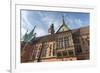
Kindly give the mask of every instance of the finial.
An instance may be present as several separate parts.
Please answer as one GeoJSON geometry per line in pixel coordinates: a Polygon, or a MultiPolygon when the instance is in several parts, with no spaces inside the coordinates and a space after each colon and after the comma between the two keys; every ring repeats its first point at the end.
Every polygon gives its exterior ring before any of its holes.
{"type": "Polygon", "coordinates": [[[65,25],[64,16],[63,14],[62,17],[62,25],[65,25]]]}

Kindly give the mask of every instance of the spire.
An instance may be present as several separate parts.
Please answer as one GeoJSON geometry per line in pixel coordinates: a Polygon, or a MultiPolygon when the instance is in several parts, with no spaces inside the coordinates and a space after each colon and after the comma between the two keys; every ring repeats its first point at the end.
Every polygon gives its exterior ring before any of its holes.
{"type": "Polygon", "coordinates": [[[36,33],[34,33],[34,31],[36,27],[35,25],[34,28],[32,30],[28,35],[28,41],[30,41],[34,38],[36,37],[36,33]]]}
{"type": "Polygon", "coordinates": [[[64,16],[63,14],[62,17],[62,25],[65,25],[64,16]]]}
{"type": "Polygon", "coordinates": [[[69,30],[68,25],[67,26],[64,20],[64,15],[62,15],[62,24],[59,29],[58,29],[56,33],[60,32],[67,31],[69,30]]]}
{"type": "Polygon", "coordinates": [[[36,34],[35,32],[34,34],[35,27],[37,26],[34,26],[34,27],[30,33],[28,34],[27,32],[29,31],[26,32],[23,38],[24,42],[31,42],[31,40],[35,38],[36,34]]]}
{"type": "Polygon", "coordinates": [[[62,25],[66,26],[69,30],[68,24],[67,26],[64,19],[64,15],[62,15],[62,23],[63,21],[62,25]]]}
{"type": "Polygon", "coordinates": [[[25,35],[23,37],[23,41],[26,42],[28,38],[28,34],[26,33],[29,31],[26,31],[25,35]]]}
{"type": "Polygon", "coordinates": [[[36,27],[36,25],[35,25],[31,32],[28,34],[33,34],[34,31],[36,27]]]}

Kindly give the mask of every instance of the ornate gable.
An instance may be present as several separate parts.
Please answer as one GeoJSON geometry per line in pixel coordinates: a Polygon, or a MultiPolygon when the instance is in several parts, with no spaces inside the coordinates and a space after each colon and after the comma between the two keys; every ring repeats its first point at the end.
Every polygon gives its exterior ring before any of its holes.
{"type": "Polygon", "coordinates": [[[65,24],[64,17],[61,18],[63,18],[63,22],[59,29],[58,29],[56,33],[60,32],[67,31],[69,30],[68,26],[65,24]]]}

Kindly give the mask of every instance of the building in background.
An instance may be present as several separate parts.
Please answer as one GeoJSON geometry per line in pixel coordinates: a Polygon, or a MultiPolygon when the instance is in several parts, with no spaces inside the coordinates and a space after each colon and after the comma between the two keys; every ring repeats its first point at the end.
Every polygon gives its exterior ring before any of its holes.
{"type": "Polygon", "coordinates": [[[48,30],[48,35],[47,35],[40,37],[35,37],[35,33],[33,33],[35,28],[28,34],[26,33],[24,37],[24,39],[25,40],[21,41],[21,63],[30,62],[40,62],[57,61],[64,61],[81,60],[89,60],[89,53],[90,55],[89,50],[89,26],[85,27],[82,27],[78,29],[71,30],[67,25],[67,23],[66,25],[63,17],[62,23],[63,22],[62,24],[57,31],[56,33],[54,29],[54,24],[51,24],[50,28],[48,30]]]}

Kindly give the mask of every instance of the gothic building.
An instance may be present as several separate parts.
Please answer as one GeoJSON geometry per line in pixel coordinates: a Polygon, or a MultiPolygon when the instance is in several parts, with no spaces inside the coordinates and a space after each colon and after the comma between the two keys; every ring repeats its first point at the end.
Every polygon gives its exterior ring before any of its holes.
{"type": "Polygon", "coordinates": [[[51,24],[50,28],[48,30],[48,35],[47,35],[40,37],[35,37],[35,33],[33,36],[31,32],[35,31],[34,30],[34,28],[26,37],[26,35],[25,33],[24,39],[25,40],[21,41],[21,63],[30,62],[40,62],[57,61],[64,61],[81,60],[89,60],[89,53],[90,55],[89,50],[89,26],[80,28],[78,29],[71,30],[65,23],[64,18],[63,19],[62,24],[57,31],[56,33],[54,29],[54,24],[51,24]],[[27,41],[27,39],[31,39],[32,40],[27,41]],[[29,35],[29,38],[28,37],[29,35]]]}

